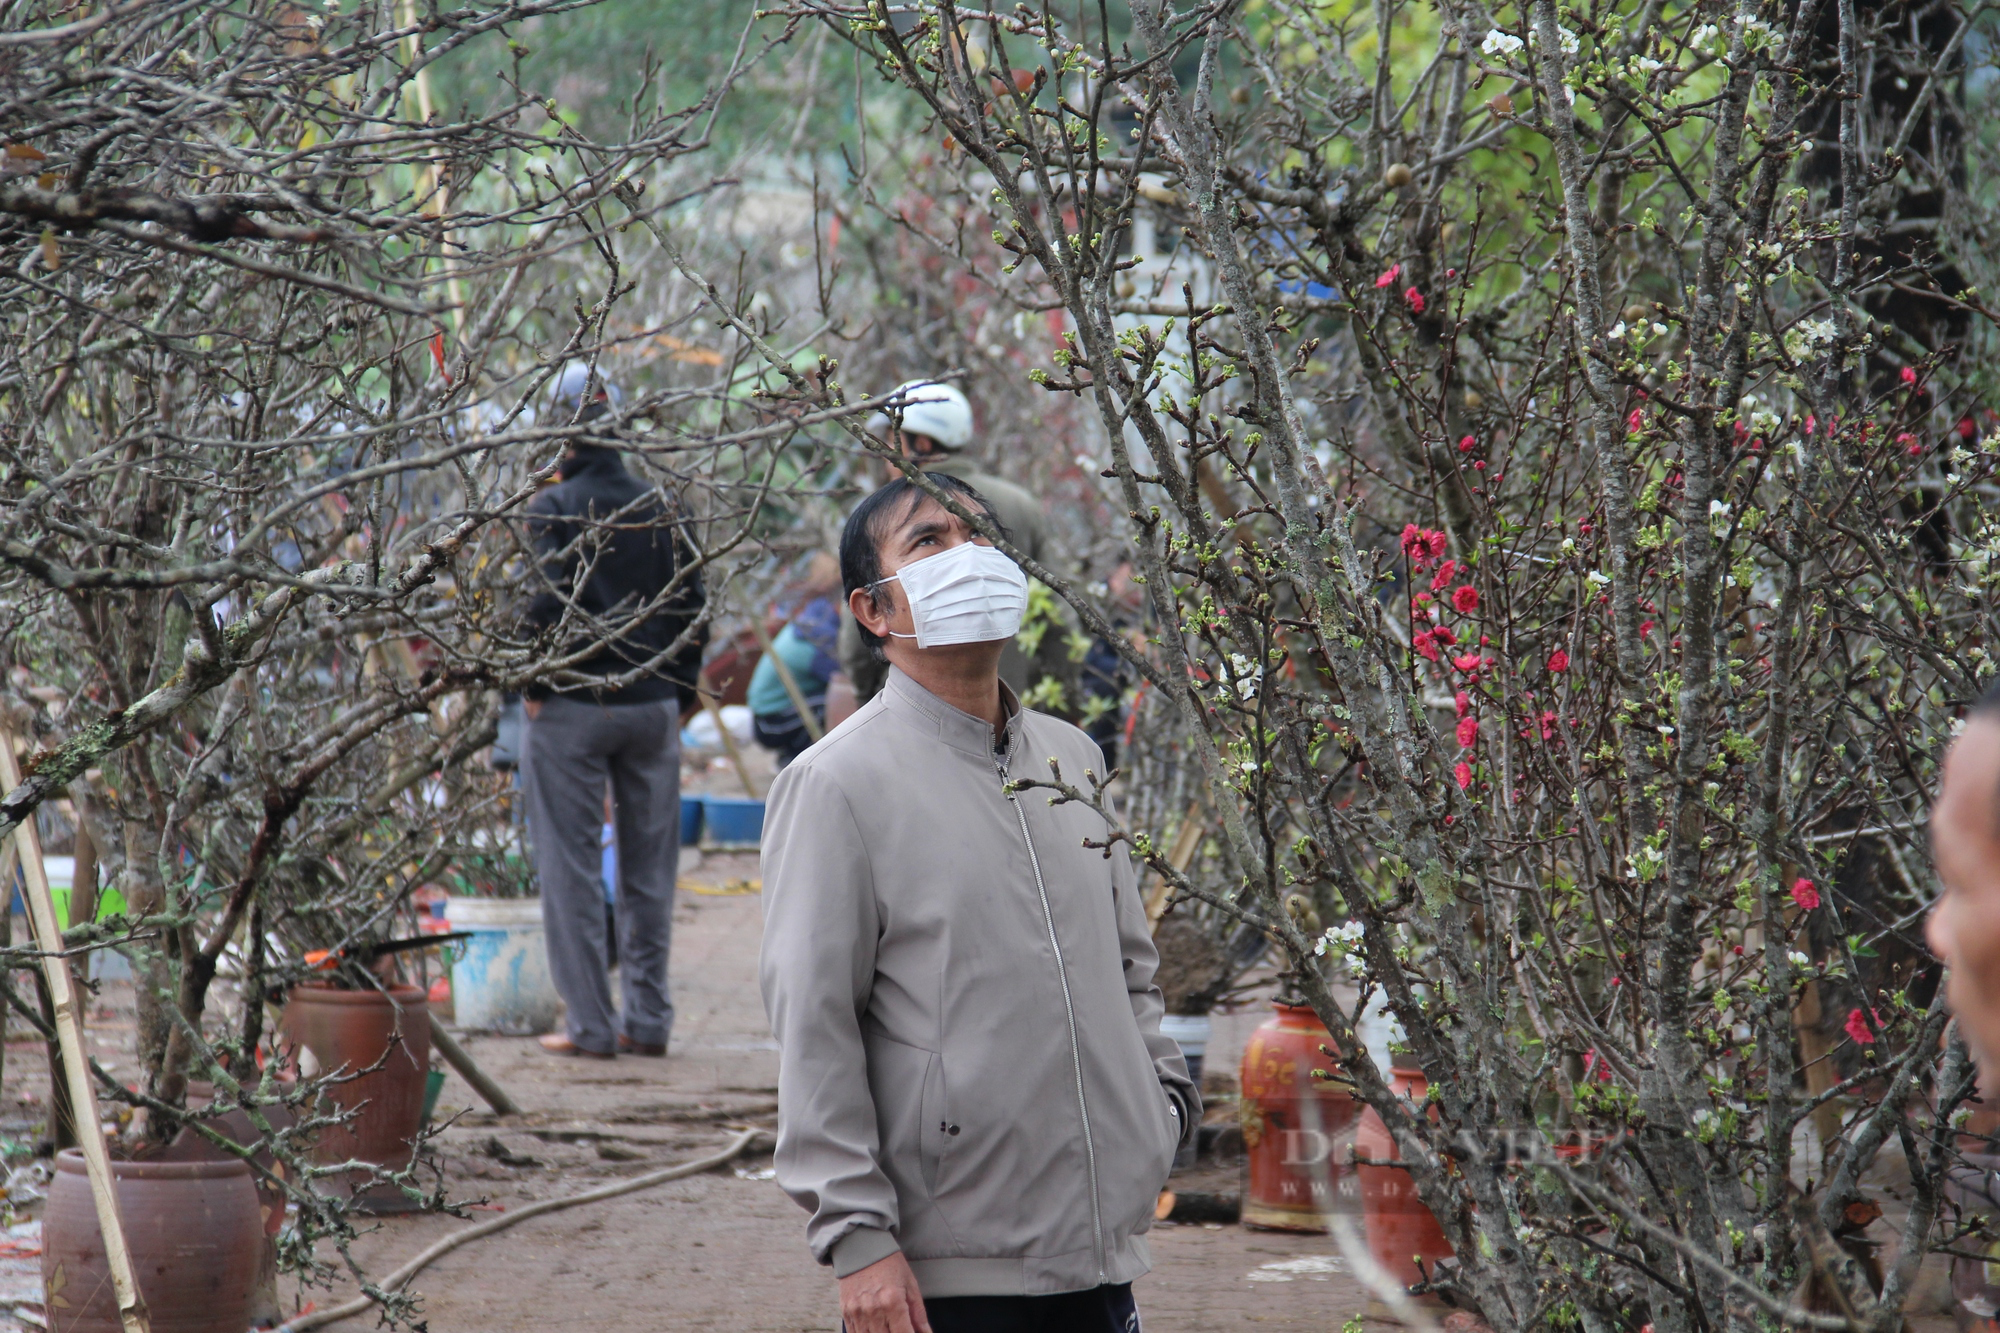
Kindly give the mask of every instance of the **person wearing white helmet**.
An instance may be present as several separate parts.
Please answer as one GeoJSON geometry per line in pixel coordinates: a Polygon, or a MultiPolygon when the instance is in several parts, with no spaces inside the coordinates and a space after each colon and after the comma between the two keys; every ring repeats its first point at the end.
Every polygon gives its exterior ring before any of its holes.
{"type": "MultiPolygon", "coordinates": [[[[959,478],[987,498],[1012,543],[1037,562],[1047,562],[1049,550],[1041,504],[1028,490],[984,470],[963,451],[974,441],[975,427],[971,405],[964,393],[951,384],[918,378],[904,383],[884,397],[889,406],[871,417],[867,427],[925,470],[959,478]]],[[[888,672],[886,662],[865,642],[851,615],[843,615],[837,653],[843,669],[854,686],[858,702],[865,703],[880,690],[888,672]]],[[[1036,673],[1035,662],[1016,645],[1010,645],[1001,659],[1001,678],[1019,694],[1027,691],[1036,673]]],[[[889,466],[891,478],[902,475],[900,469],[889,466]]]]}

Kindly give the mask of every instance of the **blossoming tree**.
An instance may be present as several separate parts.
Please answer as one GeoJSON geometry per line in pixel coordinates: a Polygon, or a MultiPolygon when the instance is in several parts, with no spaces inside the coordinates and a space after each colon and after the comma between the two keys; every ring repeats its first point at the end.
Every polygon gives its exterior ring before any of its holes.
{"type": "MultiPolygon", "coordinates": [[[[1465,0],[1159,5],[1080,13],[804,0],[905,92],[935,150],[933,243],[997,290],[1068,314],[1039,382],[1092,404],[1150,604],[1151,638],[1130,663],[1174,709],[1201,763],[1230,880],[1218,889],[1184,877],[1146,829],[1122,832],[1180,892],[1268,933],[1334,1037],[1326,1072],[1381,1114],[1456,1251],[1431,1285],[1508,1333],[1547,1323],[1584,1328],[1895,1327],[1926,1255],[1958,1234],[1942,1194],[1973,1077],[1915,933],[1934,888],[1920,832],[1929,786],[1955,714],[1989,675],[1992,456],[1979,395],[1994,365],[1977,241],[1995,221],[1964,61],[1974,17],[1955,7],[1837,0],[1479,5],[1465,0]],[[1863,1177],[1895,1146],[1912,1183],[1885,1269],[1862,1262],[1863,1177]],[[1428,1077],[1428,1109],[1396,1097],[1354,1034],[1363,1006],[1381,1000],[1403,1028],[1400,1056],[1428,1077]]],[[[1053,773],[1055,798],[1105,803],[1101,774],[1053,773]]],[[[1036,568],[1098,630],[1104,621],[1086,591],[1036,568]]]]}

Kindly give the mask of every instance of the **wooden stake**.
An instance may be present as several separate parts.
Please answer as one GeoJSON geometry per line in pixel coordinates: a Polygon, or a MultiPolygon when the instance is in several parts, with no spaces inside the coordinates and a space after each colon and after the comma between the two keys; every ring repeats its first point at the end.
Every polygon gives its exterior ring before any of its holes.
{"type": "MultiPolygon", "coordinates": [[[[114,1177],[101,1126],[92,1077],[84,1045],[79,1005],[46,875],[34,819],[29,816],[17,828],[14,836],[26,882],[26,898],[37,947],[41,952],[73,1112],[124,1333],[151,1333],[148,1316],[137,1284],[118,1209],[114,1177]]],[[[0,720],[0,790],[11,791],[21,783],[11,728],[0,720]]]]}
{"type": "Polygon", "coordinates": [[[761,621],[753,618],[751,625],[764,653],[770,657],[775,670],[811,740],[816,743],[825,734],[787,663],[776,653],[772,638],[766,631],[761,621]]]}
{"type": "Polygon", "coordinates": [[[460,1074],[489,1105],[496,1114],[505,1115],[520,1114],[520,1109],[500,1086],[475,1063],[464,1049],[444,1027],[434,1011],[428,1016],[432,1047],[460,1074]]]}
{"type": "Polygon", "coordinates": [[[721,741],[750,799],[762,799],[750,775],[741,753],[732,735],[724,722],[715,696],[704,690],[698,690],[699,694],[705,708],[716,725],[721,741]]]}
{"type": "MultiPolygon", "coordinates": [[[[1190,804],[1169,851],[1168,860],[1175,870],[1184,872],[1198,849],[1206,830],[1201,821],[1201,806],[1198,800],[1190,804]]],[[[1170,896],[1169,883],[1164,875],[1156,875],[1154,884],[1146,899],[1145,906],[1149,922],[1156,927],[1164,913],[1170,896]]]]}

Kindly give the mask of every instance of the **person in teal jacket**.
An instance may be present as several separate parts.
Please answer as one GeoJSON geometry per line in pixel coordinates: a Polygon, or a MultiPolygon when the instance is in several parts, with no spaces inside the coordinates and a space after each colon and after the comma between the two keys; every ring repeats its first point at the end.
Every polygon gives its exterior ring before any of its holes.
{"type": "Polygon", "coordinates": [[[780,769],[811,745],[813,739],[772,659],[782,660],[823,732],[825,724],[827,681],[841,667],[835,655],[839,633],[839,614],[833,598],[824,596],[808,601],[772,640],[772,652],[762,655],[753,673],[747,696],[757,741],[777,754],[780,769]]]}

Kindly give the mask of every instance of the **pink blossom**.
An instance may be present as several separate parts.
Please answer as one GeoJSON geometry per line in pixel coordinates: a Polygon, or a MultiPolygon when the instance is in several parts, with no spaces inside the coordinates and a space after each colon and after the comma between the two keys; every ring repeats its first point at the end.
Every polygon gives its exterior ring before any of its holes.
{"type": "Polygon", "coordinates": [[[1401,549],[1418,569],[1426,567],[1431,561],[1442,556],[1448,545],[1448,536],[1442,530],[1424,530],[1413,523],[1407,524],[1400,537],[1401,549]]]}
{"type": "Polygon", "coordinates": [[[1404,297],[1411,310],[1412,314],[1421,315],[1425,308],[1425,299],[1420,291],[1416,287],[1412,286],[1405,290],[1404,297]]]}
{"type": "Polygon", "coordinates": [[[1904,446],[1908,455],[1913,457],[1918,456],[1923,452],[1922,446],[1914,434],[1906,432],[1897,435],[1895,442],[1904,446]]]}
{"type": "Polygon", "coordinates": [[[1436,661],[1440,659],[1441,651],[1438,645],[1438,630],[1423,630],[1412,635],[1412,648],[1427,660],[1436,661]]]}
{"type": "Polygon", "coordinates": [[[1643,416],[1642,409],[1635,407],[1627,417],[1627,431],[1635,433],[1641,430],[1643,426],[1643,416]]]}
{"type": "Polygon", "coordinates": [[[1450,584],[1457,571],[1457,566],[1455,560],[1446,560],[1441,565],[1430,586],[1433,591],[1440,591],[1450,584]]]}
{"type": "Polygon", "coordinates": [[[1905,366],[1900,372],[1901,382],[1905,385],[1914,385],[1918,378],[1916,370],[1912,367],[1905,366]]]}
{"type": "Polygon", "coordinates": [[[1460,439],[1457,446],[1460,453],[1471,453],[1476,446],[1475,436],[1468,434],[1460,439]]]}
{"type": "Polygon", "coordinates": [[[1454,704],[1457,716],[1462,719],[1466,717],[1470,710],[1470,703],[1468,691],[1459,690],[1454,693],[1454,704]]]}
{"type": "Polygon", "coordinates": [[[1882,1025],[1879,1013],[1871,1011],[1865,1016],[1863,1010],[1857,1007],[1852,1010],[1845,1023],[1845,1033],[1857,1043],[1865,1045],[1874,1043],[1876,1039],[1874,1032],[1870,1027],[1868,1020],[1872,1018],[1877,1029],[1882,1025]]]}
{"type": "Polygon", "coordinates": [[[1375,283],[1377,289],[1389,288],[1401,274],[1401,263],[1396,263],[1378,277],[1375,283]]]}
{"type": "Polygon", "coordinates": [[[1475,672],[1479,670],[1483,661],[1478,653],[1469,653],[1452,658],[1452,665],[1462,672],[1475,672]]]}
{"type": "Polygon", "coordinates": [[[1470,614],[1476,611],[1480,604],[1480,597],[1477,589],[1468,584],[1454,589],[1451,600],[1453,607],[1462,614],[1470,614]]]}
{"type": "Polygon", "coordinates": [[[1654,627],[1655,622],[1649,619],[1642,622],[1638,630],[1638,634],[1643,638],[1648,636],[1654,627]]]}
{"type": "Polygon", "coordinates": [[[1453,771],[1455,780],[1461,790],[1469,789],[1473,779],[1472,768],[1468,762],[1460,761],[1456,765],[1453,771]]]}
{"type": "Polygon", "coordinates": [[[1821,897],[1813,880],[1802,877],[1795,880],[1790,890],[1790,896],[1801,910],[1809,911],[1817,908],[1821,903],[1821,897]]]}
{"type": "Polygon", "coordinates": [[[1545,741],[1553,738],[1558,717],[1553,710],[1543,711],[1539,721],[1541,737],[1545,741]]]}
{"type": "Polygon", "coordinates": [[[1456,638],[1454,633],[1448,625],[1439,624],[1434,631],[1440,642],[1448,645],[1456,645],[1456,638]]]}
{"type": "Polygon", "coordinates": [[[1562,673],[1568,670],[1570,663],[1569,655],[1562,649],[1557,649],[1549,657],[1547,661],[1547,669],[1552,673],[1562,673]]]}
{"type": "Polygon", "coordinates": [[[1470,716],[1462,716],[1456,727],[1456,739],[1461,748],[1470,748],[1476,744],[1479,732],[1478,720],[1470,716]]]}

